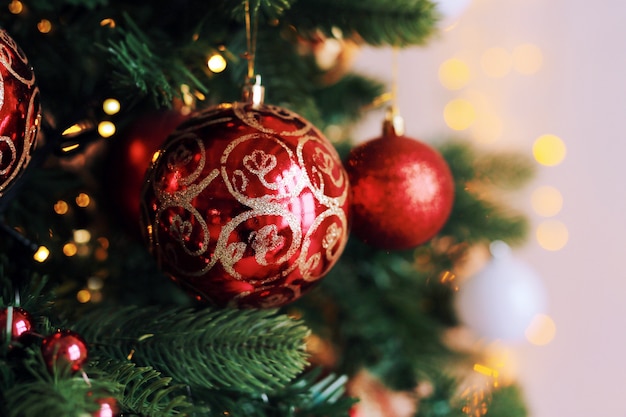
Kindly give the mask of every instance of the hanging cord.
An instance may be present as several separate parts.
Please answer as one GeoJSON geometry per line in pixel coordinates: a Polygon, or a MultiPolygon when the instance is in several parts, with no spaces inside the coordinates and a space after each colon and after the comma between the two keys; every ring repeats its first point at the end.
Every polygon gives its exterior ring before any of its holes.
{"type": "Polygon", "coordinates": [[[398,60],[399,50],[397,46],[393,46],[392,53],[392,73],[390,105],[387,109],[383,126],[383,136],[400,136],[404,135],[405,129],[404,119],[400,116],[398,108],[398,86],[399,82],[398,79],[399,67],[398,60]]]}
{"type": "Polygon", "coordinates": [[[243,101],[251,103],[253,108],[258,108],[263,104],[264,98],[264,88],[261,84],[261,76],[255,74],[255,60],[258,32],[258,7],[251,11],[249,0],[245,0],[245,17],[246,35],[247,49],[245,56],[248,62],[248,68],[247,77],[243,91],[243,101]]]}

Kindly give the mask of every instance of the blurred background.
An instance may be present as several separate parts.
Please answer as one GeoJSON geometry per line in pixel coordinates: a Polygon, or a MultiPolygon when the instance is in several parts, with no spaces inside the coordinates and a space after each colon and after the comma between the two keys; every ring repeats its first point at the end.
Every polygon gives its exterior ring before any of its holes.
{"type": "MultiPolygon", "coordinates": [[[[398,106],[407,123],[407,135],[434,143],[441,137],[454,137],[474,143],[478,148],[517,150],[535,159],[538,167],[536,179],[510,202],[530,217],[533,230],[527,243],[513,252],[540,275],[550,302],[541,337],[507,345],[502,366],[522,384],[532,417],[579,416],[626,416],[626,405],[622,399],[626,391],[626,339],[622,325],[626,310],[626,284],[623,268],[626,202],[623,157],[626,147],[620,127],[626,107],[626,25],[626,3],[618,0],[604,0],[596,3],[580,0],[459,0],[453,3],[445,31],[425,46],[398,52],[398,106]]],[[[361,72],[392,82],[393,51],[385,48],[368,48],[359,50],[354,65],[361,72]]],[[[354,137],[365,140],[379,135],[382,114],[373,114],[360,125],[354,137]]]]}

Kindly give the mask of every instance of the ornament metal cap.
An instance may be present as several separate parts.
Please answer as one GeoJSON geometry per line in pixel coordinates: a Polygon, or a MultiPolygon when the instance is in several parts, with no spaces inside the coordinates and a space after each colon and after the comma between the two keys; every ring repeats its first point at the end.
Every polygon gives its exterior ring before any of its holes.
{"type": "Polygon", "coordinates": [[[261,84],[261,75],[256,75],[248,79],[243,89],[243,102],[251,103],[253,108],[257,108],[263,105],[265,93],[265,88],[261,84]]]}
{"type": "Polygon", "coordinates": [[[392,136],[400,136],[404,135],[405,131],[405,125],[403,117],[399,113],[395,106],[391,106],[387,108],[384,122],[383,123],[383,137],[392,136]]]}

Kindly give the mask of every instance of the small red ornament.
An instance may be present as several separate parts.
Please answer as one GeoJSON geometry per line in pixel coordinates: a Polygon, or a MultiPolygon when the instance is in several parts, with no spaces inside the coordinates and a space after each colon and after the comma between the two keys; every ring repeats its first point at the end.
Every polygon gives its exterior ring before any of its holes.
{"type": "Polygon", "coordinates": [[[32,319],[29,313],[25,310],[19,307],[10,307],[8,308],[4,308],[0,310],[0,340],[4,339],[7,329],[7,322],[9,313],[9,309],[12,309],[12,322],[10,340],[18,340],[23,334],[29,332],[32,327],[32,319]]]}
{"type": "Polygon", "coordinates": [[[0,198],[16,180],[30,161],[32,152],[35,146],[36,137],[40,121],[39,91],[36,85],[33,70],[23,52],[5,30],[0,29],[0,198]]]}
{"type": "Polygon", "coordinates": [[[60,330],[44,338],[42,345],[42,353],[48,367],[51,372],[55,365],[59,366],[68,366],[74,372],[80,370],[83,365],[87,360],[88,356],[88,352],[87,345],[83,338],[77,333],[70,330],[60,330]]]}
{"type": "Polygon", "coordinates": [[[398,127],[394,127],[392,123],[398,123],[398,115],[385,121],[383,135],[353,148],[347,158],[345,165],[350,181],[352,190],[352,233],[367,244],[384,249],[393,250],[408,249],[424,243],[436,235],[446,222],[452,209],[454,197],[454,181],[447,163],[439,153],[426,144],[402,135],[398,127]]]}
{"type": "Polygon", "coordinates": [[[104,398],[100,398],[95,401],[100,404],[100,408],[91,415],[94,417],[116,417],[119,413],[119,407],[117,402],[115,398],[111,397],[104,398]]]}
{"type": "Polygon", "coordinates": [[[140,202],[141,190],[144,184],[146,172],[150,165],[153,156],[168,136],[186,117],[178,111],[174,110],[149,112],[135,119],[128,130],[121,135],[120,140],[111,150],[111,165],[113,169],[110,178],[111,182],[108,187],[113,201],[119,208],[124,220],[138,230],[138,225],[140,217],[140,202]]]}
{"type": "Polygon", "coordinates": [[[149,170],[142,197],[142,219],[147,242],[163,270],[198,299],[220,306],[255,307],[265,308],[284,305],[300,297],[331,269],[347,243],[349,185],[345,171],[334,147],[312,124],[298,115],[281,107],[237,101],[206,109],[183,123],[166,141],[159,156],[149,170]]]}

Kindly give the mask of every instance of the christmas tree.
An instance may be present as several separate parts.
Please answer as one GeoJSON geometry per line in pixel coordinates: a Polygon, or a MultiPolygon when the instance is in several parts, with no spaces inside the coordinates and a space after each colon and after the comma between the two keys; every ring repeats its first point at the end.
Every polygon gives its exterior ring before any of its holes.
{"type": "Polygon", "coordinates": [[[424,44],[436,35],[441,14],[433,1],[273,0],[195,1],[13,0],[0,11],[2,57],[3,126],[0,140],[1,286],[0,412],[4,416],[371,416],[525,416],[522,392],[512,381],[501,381],[479,351],[459,341],[460,322],[454,307],[459,275],[467,273],[474,255],[497,240],[517,245],[525,240],[526,218],[488,196],[493,188],[520,188],[533,172],[528,160],[515,154],[482,154],[454,137],[433,148],[404,136],[389,86],[354,73],[341,56],[364,44],[397,48],[424,44]],[[371,109],[389,105],[379,148],[359,148],[350,128],[371,109]],[[412,178],[428,176],[413,169],[416,158],[421,166],[436,171],[434,197],[425,205],[420,189],[407,189],[412,178]],[[340,56],[327,63],[319,50],[330,45],[340,45],[340,56]]]}

